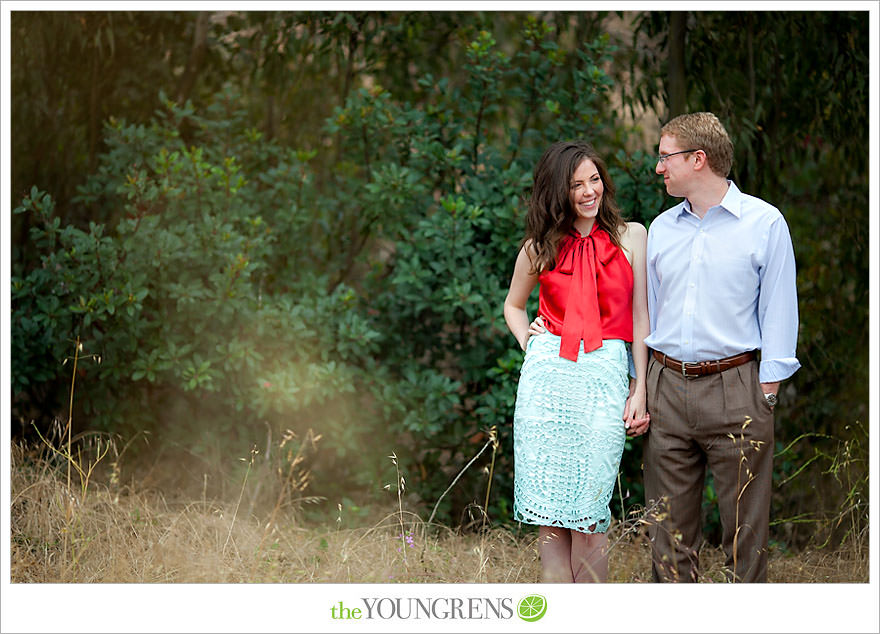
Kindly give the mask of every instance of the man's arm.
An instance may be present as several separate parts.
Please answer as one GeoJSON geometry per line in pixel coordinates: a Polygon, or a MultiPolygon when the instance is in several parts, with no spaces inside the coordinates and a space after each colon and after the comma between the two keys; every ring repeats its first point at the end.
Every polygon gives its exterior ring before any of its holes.
{"type": "Polygon", "coordinates": [[[771,224],[768,234],[766,263],[761,275],[761,285],[758,303],[758,318],[762,341],[759,377],[764,393],[776,393],[780,381],[789,377],[801,366],[796,357],[796,348],[798,329],[798,314],[795,260],[789,230],[784,218],[780,216],[771,224]]]}

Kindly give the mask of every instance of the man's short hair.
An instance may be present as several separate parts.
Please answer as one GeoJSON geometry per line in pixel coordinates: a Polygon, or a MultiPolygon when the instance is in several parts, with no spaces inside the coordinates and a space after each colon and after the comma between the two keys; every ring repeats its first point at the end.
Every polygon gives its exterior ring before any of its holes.
{"type": "Polygon", "coordinates": [[[682,149],[700,149],[705,152],[709,166],[715,174],[726,178],[730,172],[733,160],[733,145],[724,127],[716,116],[709,112],[699,112],[679,115],[664,125],[661,130],[661,136],[668,135],[675,137],[682,149]]]}

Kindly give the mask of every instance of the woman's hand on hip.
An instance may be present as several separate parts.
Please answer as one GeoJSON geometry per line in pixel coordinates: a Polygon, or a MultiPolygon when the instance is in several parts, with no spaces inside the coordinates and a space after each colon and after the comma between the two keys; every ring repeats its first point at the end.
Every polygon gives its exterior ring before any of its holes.
{"type": "Polygon", "coordinates": [[[539,315],[530,323],[528,331],[530,336],[545,334],[546,330],[544,326],[542,317],[539,315]]]}

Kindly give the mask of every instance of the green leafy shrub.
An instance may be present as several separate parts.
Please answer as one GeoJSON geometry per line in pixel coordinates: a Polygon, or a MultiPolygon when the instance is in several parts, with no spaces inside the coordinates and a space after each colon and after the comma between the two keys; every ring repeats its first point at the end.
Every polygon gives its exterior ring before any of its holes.
{"type": "MultiPolygon", "coordinates": [[[[31,214],[31,247],[40,251],[40,265],[12,279],[14,407],[22,420],[48,393],[63,397],[68,376],[62,363],[76,337],[100,363],[86,364],[77,386],[78,424],[125,434],[149,428],[163,441],[209,459],[237,457],[266,435],[312,428],[323,437],[314,491],[338,497],[351,485],[378,491],[388,476],[384,456],[394,450],[411,483],[407,491],[414,502],[433,503],[495,428],[500,435],[490,516],[508,520],[512,463],[510,431],[521,354],[505,326],[501,308],[524,227],[523,212],[533,166],[546,144],[561,138],[588,137],[600,148],[623,135],[606,111],[609,80],[601,69],[609,47],[604,39],[589,44],[569,61],[554,43],[551,29],[532,18],[522,35],[523,48],[508,56],[487,32],[480,32],[466,49],[466,80],[460,84],[424,75],[418,104],[399,100],[379,85],[360,89],[326,119],[325,132],[336,140],[339,159],[330,172],[314,173],[311,163],[318,153],[284,148],[250,126],[231,87],[218,94],[204,113],[164,98],[149,126],[109,120],[99,167],[80,188],[77,203],[115,221],[82,228],[61,225],[48,194],[34,189],[15,212],[31,214]]],[[[660,206],[647,154],[607,153],[623,206],[635,219],[651,218],[660,206]]],[[[484,499],[488,453],[444,501],[440,517],[458,522],[470,503],[484,499]]],[[[627,488],[640,488],[639,456],[628,456],[627,488]]]]}

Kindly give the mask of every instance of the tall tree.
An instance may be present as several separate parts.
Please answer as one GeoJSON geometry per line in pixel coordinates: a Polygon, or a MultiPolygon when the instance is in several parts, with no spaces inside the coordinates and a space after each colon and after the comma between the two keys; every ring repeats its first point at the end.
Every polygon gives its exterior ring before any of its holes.
{"type": "Polygon", "coordinates": [[[668,51],[667,90],[668,118],[670,119],[686,111],[687,101],[687,89],[686,80],[687,76],[685,64],[685,53],[687,25],[687,12],[670,12],[669,17],[669,28],[668,51]]]}

